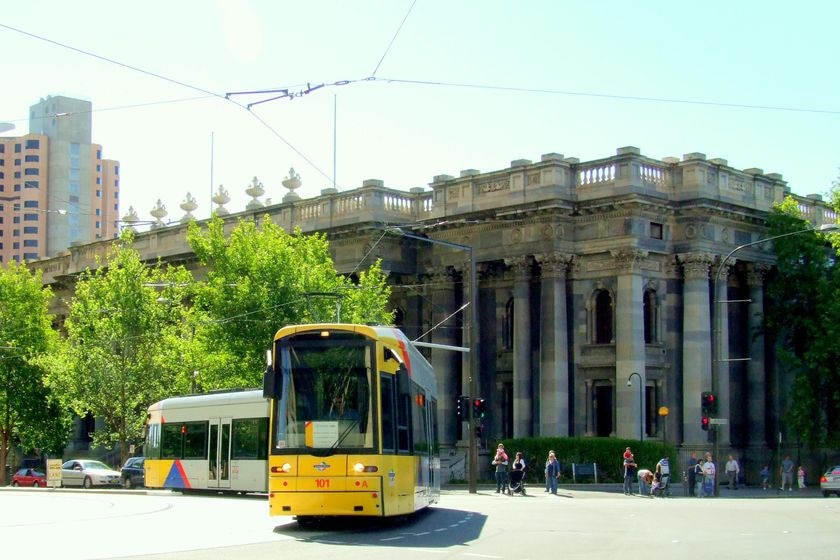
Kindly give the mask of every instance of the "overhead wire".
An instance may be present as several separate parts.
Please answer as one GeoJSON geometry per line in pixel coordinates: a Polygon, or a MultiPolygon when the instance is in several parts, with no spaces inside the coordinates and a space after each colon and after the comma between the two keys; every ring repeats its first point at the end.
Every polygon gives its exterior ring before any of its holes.
{"type": "Polygon", "coordinates": [[[158,79],[183,87],[204,93],[208,96],[230,102],[240,108],[245,110],[264,126],[275,136],[302,158],[314,169],[329,180],[333,179],[279,133],[279,132],[247,107],[231,99],[226,95],[217,93],[198,86],[157,73],[104,56],[58,41],[1,23],[0,27],[62,48],[112,64],[158,79]]]}
{"type": "Polygon", "coordinates": [[[414,0],[410,6],[388,45],[385,50],[376,66],[370,76],[372,79],[376,74],[390,50],[403,27],[405,23],[412,11],[416,3],[416,0],[414,0]]]}

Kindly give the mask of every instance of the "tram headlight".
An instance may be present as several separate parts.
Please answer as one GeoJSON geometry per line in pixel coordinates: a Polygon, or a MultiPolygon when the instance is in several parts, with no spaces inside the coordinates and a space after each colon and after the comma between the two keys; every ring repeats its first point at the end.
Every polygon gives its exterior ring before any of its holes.
{"type": "Polygon", "coordinates": [[[357,463],[352,467],[356,473],[367,473],[378,472],[378,467],[374,465],[365,465],[361,463],[357,463]]]}
{"type": "Polygon", "coordinates": [[[359,473],[364,472],[364,465],[361,463],[356,463],[353,468],[356,473],[359,473]]]}
{"type": "Polygon", "coordinates": [[[292,469],[292,465],[289,463],[284,463],[281,468],[284,473],[287,473],[291,471],[292,469]]]}

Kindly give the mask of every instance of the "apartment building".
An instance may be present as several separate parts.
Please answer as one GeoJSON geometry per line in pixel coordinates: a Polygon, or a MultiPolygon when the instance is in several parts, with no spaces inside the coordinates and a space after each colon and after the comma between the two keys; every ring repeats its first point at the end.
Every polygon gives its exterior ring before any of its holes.
{"type": "Polygon", "coordinates": [[[92,104],[88,101],[61,96],[47,96],[31,107],[29,117],[29,133],[19,137],[0,137],[0,262],[33,260],[54,256],[71,246],[114,237],[118,234],[119,194],[119,161],[102,159],[102,145],[92,143],[92,104]]]}

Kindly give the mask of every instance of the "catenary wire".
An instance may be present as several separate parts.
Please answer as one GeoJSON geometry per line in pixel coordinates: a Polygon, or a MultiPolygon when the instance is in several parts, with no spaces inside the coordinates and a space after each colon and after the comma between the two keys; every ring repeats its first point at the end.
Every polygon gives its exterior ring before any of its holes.
{"type": "Polygon", "coordinates": [[[398,27],[391,40],[385,50],[376,66],[371,74],[371,78],[374,77],[388,54],[396,39],[403,27],[405,23],[412,11],[416,3],[416,0],[414,0],[409,8],[406,13],[402,21],[398,27]]]}

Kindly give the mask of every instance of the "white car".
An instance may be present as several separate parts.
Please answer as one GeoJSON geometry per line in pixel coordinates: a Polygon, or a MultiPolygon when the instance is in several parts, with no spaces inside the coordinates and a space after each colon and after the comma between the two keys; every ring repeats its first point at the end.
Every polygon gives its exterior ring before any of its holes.
{"type": "Polygon", "coordinates": [[[112,469],[100,461],[83,459],[66,461],[62,466],[62,486],[80,486],[86,488],[90,488],[94,486],[121,486],[121,472],[112,469]]]}
{"type": "Polygon", "coordinates": [[[823,496],[827,497],[832,493],[836,494],[840,497],[840,465],[837,465],[828,469],[820,478],[820,485],[823,496]]]}

